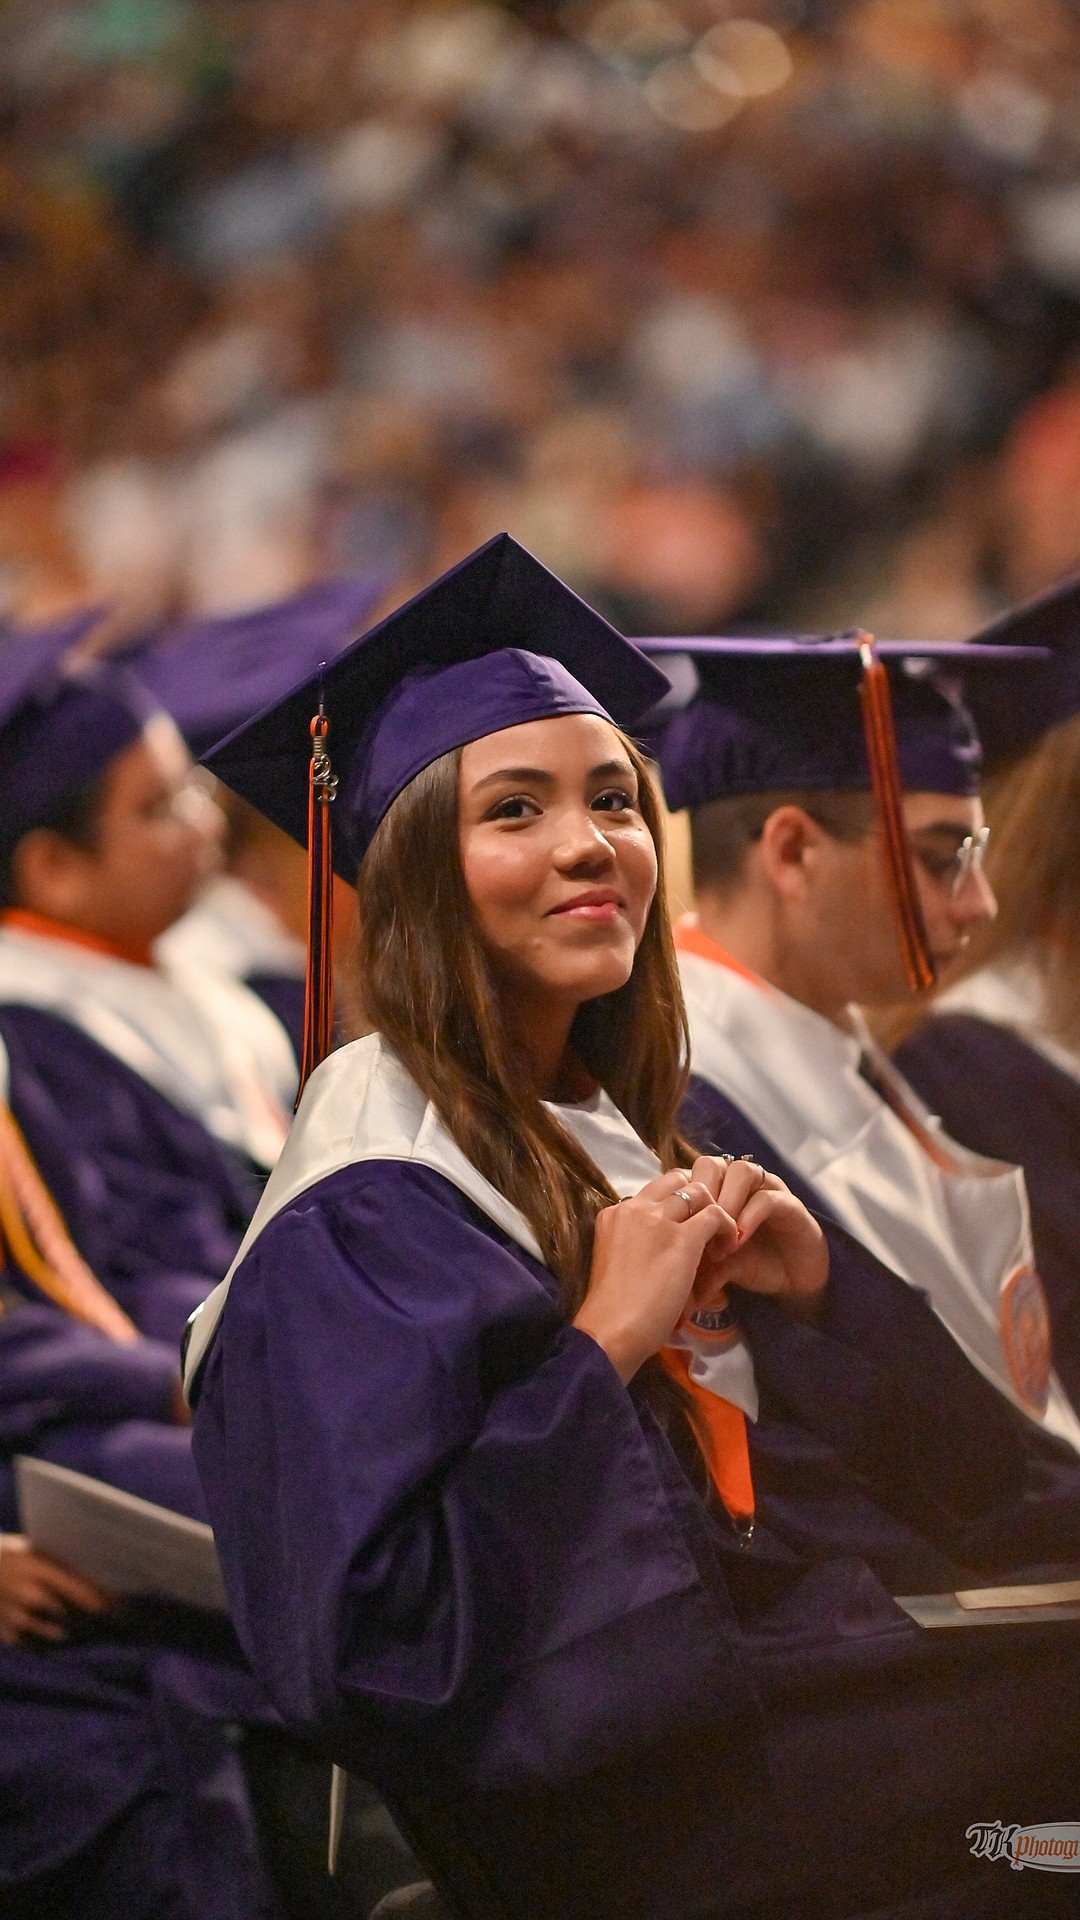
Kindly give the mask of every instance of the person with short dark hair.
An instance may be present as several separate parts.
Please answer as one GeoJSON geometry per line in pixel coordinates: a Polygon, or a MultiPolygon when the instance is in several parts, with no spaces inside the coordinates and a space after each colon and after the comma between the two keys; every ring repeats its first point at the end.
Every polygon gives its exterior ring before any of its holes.
{"type": "Polygon", "coordinates": [[[986,648],[895,646],[863,663],[854,642],[688,642],[700,667],[700,692],[668,725],[658,750],[669,804],[689,807],[698,910],[675,929],[690,1025],[692,1073],[682,1123],[703,1150],[753,1153],[866,1250],[866,1262],[849,1294],[834,1285],[827,1319],[793,1339],[749,1300],[736,1308],[768,1391],[750,1439],[765,1506],[792,1537],[861,1553],[901,1592],[927,1578],[917,1550],[892,1535],[899,1517],[980,1578],[1073,1558],[1080,1514],[1080,1420],[1054,1368],[1047,1308],[1032,1256],[1024,1178],[1019,1168],[981,1159],[949,1137],[874,1045],[860,1010],[924,990],[995,910],[982,867],[981,751],[971,708],[988,710],[1011,679],[1013,730],[1025,727],[1022,675],[1041,672],[1041,656],[986,648]],[[915,1477],[899,1432],[867,1476],[866,1433],[897,1401],[917,1397],[928,1436],[943,1421],[915,1477]],[[887,792],[859,696],[860,672],[887,673],[895,741],[886,741],[893,783],[887,792]],[[806,1466],[805,1432],[828,1448],[829,1481],[817,1482],[806,1466]],[[962,665],[970,707],[958,691],[962,665]]]}
{"type": "Polygon", "coordinates": [[[69,664],[70,634],[9,637],[0,660],[0,898],[0,1030],[10,1061],[10,1104],[82,1254],[144,1333],[175,1342],[190,1311],[227,1266],[286,1133],[296,1068],[286,1033],[255,994],[190,962],[164,962],[154,943],[184,912],[217,863],[218,820],[173,722],[129,676],[107,665],[69,664]]]}

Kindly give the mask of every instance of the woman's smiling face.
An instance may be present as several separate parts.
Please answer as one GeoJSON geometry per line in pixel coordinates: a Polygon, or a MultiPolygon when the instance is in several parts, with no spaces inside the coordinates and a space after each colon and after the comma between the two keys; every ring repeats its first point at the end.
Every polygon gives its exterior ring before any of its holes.
{"type": "Polygon", "coordinates": [[[598,716],[583,713],[530,722],[486,736],[462,748],[459,778],[460,853],[466,886],[480,932],[503,982],[527,999],[571,1008],[621,987],[629,977],[657,885],[657,853],[639,806],[638,776],[614,727],[598,716]]]}

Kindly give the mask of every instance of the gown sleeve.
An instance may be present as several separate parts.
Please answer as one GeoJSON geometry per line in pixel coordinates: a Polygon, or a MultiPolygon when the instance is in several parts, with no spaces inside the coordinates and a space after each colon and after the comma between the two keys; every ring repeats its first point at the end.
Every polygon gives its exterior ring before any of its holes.
{"type": "MultiPolygon", "coordinates": [[[[725,1095],[693,1078],[682,1125],[702,1151],[750,1152],[781,1177],[821,1220],[830,1248],[830,1277],[823,1320],[813,1327],[797,1321],[771,1300],[741,1292],[732,1301],[753,1354],[762,1403],[762,1423],[812,1435],[827,1445],[883,1510],[914,1528],[947,1557],[988,1569],[1067,1558],[1080,1516],[1080,1488],[1070,1467],[1058,1473],[1055,1447],[1029,1426],[975,1369],[933,1313],[924,1294],[882,1264],[823,1210],[819,1198],[725,1095]]],[[[788,1479],[796,1483],[803,1470],[793,1445],[788,1479]]],[[[776,1443],[772,1467],[783,1473],[783,1448],[776,1443]]],[[[863,1537],[857,1549],[873,1561],[873,1545],[863,1537]]]]}
{"type": "Polygon", "coordinates": [[[567,1777],[709,1714],[719,1719],[746,1705],[733,1616],[718,1574],[710,1586],[673,1515],[658,1428],[653,1436],[599,1346],[561,1320],[545,1270],[509,1243],[438,1173],[388,1162],[353,1166],[326,1179],[270,1221],[237,1272],[208,1362],[196,1416],[196,1451],[240,1638],[277,1707],[290,1722],[371,1764],[414,1743],[483,1787],[567,1777]]]}
{"type": "Polygon", "coordinates": [[[258,1185],[236,1157],[214,1140],[195,1117],[182,1112],[94,1041],[65,1020],[34,1008],[8,1005],[0,1010],[0,1027],[10,1060],[10,1103],[29,1148],[81,1254],[143,1333],[176,1344],[189,1315],[227,1270],[258,1197],[258,1185]]]}

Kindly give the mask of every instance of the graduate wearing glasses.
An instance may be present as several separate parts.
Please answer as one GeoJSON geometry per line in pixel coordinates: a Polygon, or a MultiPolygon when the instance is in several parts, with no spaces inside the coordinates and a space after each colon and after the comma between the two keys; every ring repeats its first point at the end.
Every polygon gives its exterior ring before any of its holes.
{"type": "MultiPolygon", "coordinates": [[[[291,1135],[231,1273],[193,1320],[186,1360],[197,1453],[241,1641],[287,1722],[343,1765],[370,1775],[446,1864],[463,1911],[527,1919],[852,1914],[904,1899],[911,1915],[977,1912],[958,1834],[973,1803],[1055,1805],[1075,1743],[1080,1690],[1042,1639],[945,1649],[914,1627],[867,1565],[851,1557],[805,1556],[754,1515],[746,1436],[760,1397],[753,1352],[730,1308],[729,1286],[770,1306],[794,1335],[816,1325],[866,1256],[845,1234],[824,1229],[759,1160],[694,1156],[675,1128],[685,1077],[685,1031],[663,899],[659,818],[631,731],[666,685],[643,658],[504,535],[382,623],[327,670],[214,750],[213,771],[311,847],[316,903],[332,862],[359,887],[361,987],[369,1030],[313,1070],[291,1135]],[[1047,1664],[1056,1674],[1051,1712],[1017,1712],[1047,1664]]],[[[328,1040],[325,913],[316,913],[308,1067],[328,1040]]],[[[1002,1913],[1026,1911],[1027,1891],[1008,1886],[1002,1913]]]]}

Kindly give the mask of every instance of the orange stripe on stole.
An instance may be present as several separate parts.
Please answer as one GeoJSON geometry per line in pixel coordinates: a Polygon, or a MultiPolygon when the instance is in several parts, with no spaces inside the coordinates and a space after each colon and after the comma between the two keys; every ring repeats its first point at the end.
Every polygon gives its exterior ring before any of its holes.
{"type": "Polygon", "coordinates": [[[693,1355],[683,1348],[664,1348],[659,1356],[666,1369],[691,1396],[700,1425],[708,1468],[725,1509],[736,1523],[745,1523],[753,1519],[755,1504],[747,1436],[746,1417],[740,1408],[695,1381],[690,1374],[693,1355]]]}

